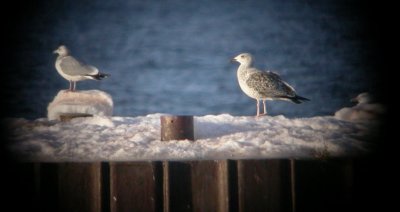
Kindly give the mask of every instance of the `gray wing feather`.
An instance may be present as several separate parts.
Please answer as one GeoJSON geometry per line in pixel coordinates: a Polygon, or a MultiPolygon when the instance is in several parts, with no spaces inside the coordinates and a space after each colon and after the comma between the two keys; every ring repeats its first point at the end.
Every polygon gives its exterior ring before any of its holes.
{"type": "Polygon", "coordinates": [[[296,95],[295,90],[287,83],[283,81],[279,75],[273,72],[269,71],[265,72],[257,71],[258,72],[253,72],[249,77],[246,82],[248,86],[252,88],[258,92],[262,95],[268,97],[277,97],[275,98],[293,97],[296,95]]]}
{"type": "Polygon", "coordinates": [[[63,72],[71,76],[76,76],[93,75],[98,73],[98,70],[94,67],[89,65],[85,65],[81,63],[73,57],[72,56],[69,56],[62,58],[60,62],[60,66],[63,72]]]}

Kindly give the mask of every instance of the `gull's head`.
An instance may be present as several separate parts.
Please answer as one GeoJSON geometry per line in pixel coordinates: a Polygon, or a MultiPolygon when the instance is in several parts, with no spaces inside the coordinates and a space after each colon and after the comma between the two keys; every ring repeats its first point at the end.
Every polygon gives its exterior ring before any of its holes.
{"type": "Polygon", "coordinates": [[[238,55],[232,59],[233,62],[237,62],[241,64],[242,65],[250,65],[252,62],[252,57],[250,53],[242,53],[238,55]]]}
{"type": "Polygon", "coordinates": [[[359,104],[364,104],[371,103],[373,102],[373,98],[369,93],[365,92],[358,95],[358,96],[352,99],[351,98],[351,102],[357,102],[359,104]]]}
{"type": "Polygon", "coordinates": [[[67,47],[63,45],[59,46],[56,50],[53,51],[54,54],[57,54],[61,56],[65,56],[69,54],[69,51],[67,47]]]}

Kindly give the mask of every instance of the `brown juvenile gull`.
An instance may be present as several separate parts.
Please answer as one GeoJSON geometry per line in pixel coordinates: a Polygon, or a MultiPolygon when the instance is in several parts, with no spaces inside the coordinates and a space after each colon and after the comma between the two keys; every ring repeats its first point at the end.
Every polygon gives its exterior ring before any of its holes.
{"type": "Polygon", "coordinates": [[[293,102],[298,104],[304,101],[309,101],[309,99],[300,96],[296,94],[295,89],[286,82],[282,80],[280,76],[274,72],[268,71],[264,72],[252,67],[253,60],[251,54],[247,53],[242,53],[231,60],[241,63],[237,71],[237,76],[240,87],[245,94],[257,101],[257,116],[263,115],[267,115],[266,104],[266,100],[285,100],[293,102]],[[263,103],[264,114],[260,114],[260,101],[264,102],[263,103]]]}
{"type": "Polygon", "coordinates": [[[100,80],[104,78],[109,76],[108,74],[100,73],[96,67],[89,65],[84,64],[76,59],[70,55],[67,46],[61,45],[52,53],[58,54],[55,64],[56,69],[61,76],[70,82],[69,91],[75,91],[76,87],[76,82],[89,79],[96,80],[100,80]]]}

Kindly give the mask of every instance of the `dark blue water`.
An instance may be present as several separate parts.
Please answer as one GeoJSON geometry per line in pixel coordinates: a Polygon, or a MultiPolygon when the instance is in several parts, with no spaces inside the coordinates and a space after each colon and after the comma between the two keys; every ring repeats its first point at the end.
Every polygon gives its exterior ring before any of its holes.
{"type": "Polygon", "coordinates": [[[114,116],[135,116],[158,112],[165,113],[198,115],[228,113],[235,115],[255,115],[255,101],[243,94],[238,85],[236,77],[237,64],[230,63],[231,58],[242,52],[251,52],[255,58],[255,66],[276,71],[297,90],[298,94],[313,100],[300,105],[277,101],[267,103],[269,113],[273,115],[283,114],[290,117],[307,117],[319,115],[330,115],[342,107],[351,105],[349,99],[362,92],[374,90],[374,77],[371,67],[369,42],[365,35],[365,22],[355,2],[349,1],[204,1],[183,1],[175,0],[153,1],[63,1],[31,3],[33,8],[19,23],[16,49],[13,53],[16,62],[7,70],[10,74],[8,88],[12,97],[5,100],[14,110],[10,116],[31,118],[46,117],[46,107],[60,89],[68,89],[68,83],[55,71],[54,64],[56,56],[51,53],[61,42],[69,47],[73,55],[87,63],[94,65],[112,76],[100,82],[92,81],[77,82],[78,89],[100,89],[112,95],[114,102],[114,116]]]}

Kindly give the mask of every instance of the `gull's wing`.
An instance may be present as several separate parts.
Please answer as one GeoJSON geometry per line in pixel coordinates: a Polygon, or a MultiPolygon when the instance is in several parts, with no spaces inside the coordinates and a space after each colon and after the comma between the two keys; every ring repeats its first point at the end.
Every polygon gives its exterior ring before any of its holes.
{"type": "Polygon", "coordinates": [[[63,72],[68,75],[73,76],[80,76],[93,75],[98,73],[98,69],[93,66],[87,65],[85,65],[81,63],[73,57],[72,56],[68,56],[60,59],[60,63],[59,64],[62,72],[63,72]]]}

